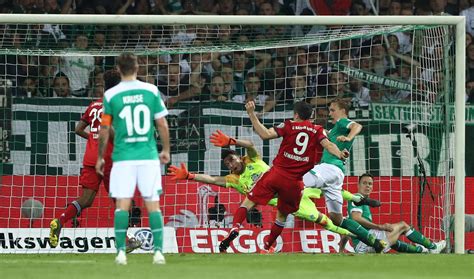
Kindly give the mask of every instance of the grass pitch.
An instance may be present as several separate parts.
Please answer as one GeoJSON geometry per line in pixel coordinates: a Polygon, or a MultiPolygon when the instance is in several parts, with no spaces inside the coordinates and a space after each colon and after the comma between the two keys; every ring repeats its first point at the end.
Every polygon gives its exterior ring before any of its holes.
{"type": "Polygon", "coordinates": [[[52,279],[61,278],[69,279],[76,278],[87,279],[130,278],[217,278],[228,279],[232,278],[247,279],[281,278],[290,279],[316,278],[351,279],[361,278],[366,279],[407,278],[474,278],[474,255],[416,255],[398,254],[376,255],[283,254],[269,255],[247,254],[183,254],[165,255],[168,264],[161,266],[151,265],[152,255],[144,254],[133,254],[128,256],[128,266],[118,266],[114,264],[114,254],[60,254],[38,255],[16,255],[0,255],[0,278],[33,278],[37,279],[46,278],[52,279]]]}

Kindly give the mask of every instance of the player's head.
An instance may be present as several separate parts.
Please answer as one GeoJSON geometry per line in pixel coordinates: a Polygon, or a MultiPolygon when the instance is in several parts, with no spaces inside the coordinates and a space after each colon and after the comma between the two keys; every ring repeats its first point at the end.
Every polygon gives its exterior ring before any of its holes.
{"type": "Polygon", "coordinates": [[[294,120],[306,120],[310,119],[313,113],[313,109],[311,105],[303,101],[301,101],[294,104],[294,120]]]}
{"type": "Polygon", "coordinates": [[[128,52],[125,52],[120,55],[117,60],[117,66],[118,70],[122,77],[128,77],[136,75],[138,71],[139,66],[138,65],[137,57],[133,54],[128,52]]]}
{"type": "Polygon", "coordinates": [[[369,196],[371,193],[373,189],[373,176],[369,173],[365,173],[360,176],[359,177],[358,188],[358,192],[364,195],[365,196],[369,196]]]}
{"type": "Polygon", "coordinates": [[[104,78],[105,90],[107,90],[119,84],[121,80],[121,77],[119,72],[115,70],[107,70],[104,74],[104,78]]]}
{"type": "Polygon", "coordinates": [[[344,100],[342,99],[336,98],[330,103],[329,110],[329,114],[332,120],[333,124],[335,124],[338,120],[342,118],[346,118],[348,114],[350,108],[350,104],[344,100]]]}
{"type": "Polygon", "coordinates": [[[245,169],[244,163],[243,162],[240,156],[233,150],[228,149],[224,149],[222,152],[222,159],[224,163],[225,166],[233,173],[241,175],[245,169]]]}

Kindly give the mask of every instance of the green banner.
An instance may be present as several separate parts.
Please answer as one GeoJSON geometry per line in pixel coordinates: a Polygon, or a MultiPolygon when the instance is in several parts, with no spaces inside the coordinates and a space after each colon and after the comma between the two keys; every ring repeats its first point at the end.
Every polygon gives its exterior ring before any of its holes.
{"type": "MultiPolygon", "coordinates": [[[[413,143],[403,129],[412,120],[420,125],[412,131],[412,137],[416,140],[418,153],[423,162],[429,176],[444,176],[453,166],[453,151],[448,152],[447,146],[453,146],[454,134],[445,130],[442,107],[434,106],[428,110],[412,110],[410,106],[383,104],[373,104],[370,110],[353,110],[349,117],[357,121],[364,126],[362,133],[355,138],[350,158],[347,164],[347,175],[358,175],[367,172],[382,176],[414,176],[419,174],[413,143]]],[[[8,133],[9,158],[3,169],[3,174],[28,175],[79,175],[86,142],[74,133],[74,128],[90,101],[77,99],[26,99],[14,98],[11,108],[12,114],[8,133]]],[[[186,163],[191,171],[208,173],[212,175],[222,175],[227,173],[220,159],[221,149],[213,146],[209,141],[210,134],[218,129],[232,136],[252,140],[265,161],[270,163],[278,151],[279,140],[263,141],[254,133],[243,104],[201,102],[203,103],[182,103],[171,109],[168,118],[172,147],[172,164],[186,163]]],[[[275,125],[293,116],[292,111],[284,111],[277,107],[277,111],[265,114],[262,120],[267,127],[275,125]]],[[[466,108],[467,123],[466,132],[466,142],[474,142],[473,105],[466,108]]],[[[466,163],[466,172],[468,176],[474,176],[474,165],[469,159],[466,163]]],[[[474,157],[472,149],[466,148],[466,158],[474,157]]],[[[450,108],[450,116],[455,111],[450,108]]],[[[237,149],[240,153],[245,151],[237,149]]]]}
{"type": "Polygon", "coordinates": [[[381,76],[365,71],[355,68],[349,67],[343,64],[335,63],[331,65],[338,70],[351,77],[373,84],[377,84],[382,85],[386,87],[399,89],[400,90],[411,91],[411,84],[407,82],[387,77],[381,76]]]}

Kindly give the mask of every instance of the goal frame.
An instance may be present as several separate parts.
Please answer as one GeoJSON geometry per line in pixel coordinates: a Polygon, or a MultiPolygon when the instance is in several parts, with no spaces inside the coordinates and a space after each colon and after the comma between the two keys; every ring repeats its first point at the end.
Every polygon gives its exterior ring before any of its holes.
{"type": "MultiPolygon", "coordinates": [[[[455,213],[454,232],[455,254],[464,254],[465,240],[465,145],[465,58],[466,54],[465,47],[466,22],[464,16],[350,16],[350,25],[446,25],[455,26],[455,72],[455,128],[454,135],[455,139],[454,162],[455,194],[455,213]]],[[[106,24],[111,25],[142,24],[172,24],[217,25],[221,24],[238,25],[346,25],[349,17],[345,16],[317,16],[311,17],[289,16],[223,16],[207,15],[203,16],[183,15],[176,16],[172,15],[59,15],[37,14],[0,14],[0,24],[19,24],[23,23],[40,24],[106,24]]]]}

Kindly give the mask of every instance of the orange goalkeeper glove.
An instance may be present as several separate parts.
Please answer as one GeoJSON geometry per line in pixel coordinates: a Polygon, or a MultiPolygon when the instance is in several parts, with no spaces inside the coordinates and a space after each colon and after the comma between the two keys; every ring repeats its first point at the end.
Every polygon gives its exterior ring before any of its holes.
{"type": "Polygon", "coordinates": [[[168,175],[172,175],[171,180],[192,180],[195,178],[195,174],[188,171],[184,163],[181,163],[180,167],[179,168],[175,166],[171,165],[168,169],[168,175]]]}
{"type": "Polygon", "coordinates": [[[216,130],[210,137],[210,142],[216,146],[221,147],[225,147],[236,144],[236,140],[235,139],[230,137],[225,134],[220,130],[216,130]]]}

